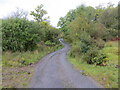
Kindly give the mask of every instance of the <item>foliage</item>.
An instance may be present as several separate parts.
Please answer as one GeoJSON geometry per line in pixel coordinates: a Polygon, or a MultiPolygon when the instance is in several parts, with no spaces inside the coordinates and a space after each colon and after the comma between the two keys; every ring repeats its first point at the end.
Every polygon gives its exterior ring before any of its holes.
{"type": "Polygon", "coordinates": [[[97,48],[98,46],[98,49],[100,49],[104,48],[105,44],[105,41],[104,41],[100,38],[94,40],[94,44],[97,48]]]}
{"type": "Polygon", "coordinates": [[[95,8],[89,6],[89,7],[84,6],[86,5],[82,5],[78,7],[75,9],[69,11],[66,15],[66,16],[60,18],[59,23],[58,21],[58,26],[62,27],[60,29],[62,32],[63,30],[65,40],[70,42],[69,43],[73,46],[72,47],[70,54],[72,56],[76,58],[82,56],[80,57],[84,57],[85,60],[84,61],[88,62],[90,64],[103,64],[106,60],[107,58],[105,54],[100,52],[101,49],[104,48],[105,44],[105,42],[110,40],[118,36],[117,31],[117,24],[118,26],[117,19],[118,19],[117,12],[117,8],[119,7],[113,7],[113,5],[109,3],[108,7],[106,8],[101,5],[95,8]],[[93,56],[90,55],[92,54],[93,56]]]}
{"type": "Polygon", "coordinates": [[[10,18],[12,19],[3,20],[2,26],[2,30],[3,44],[3,50],[11,50],[15,51],[18,50],[20,51],[25,50],[23,51],[29,50],[33,50],[35,48],[37,41],[38,43],[38,37],[39,39],[37,32],[32,30],[32,22],[30,22],[27,20],[23,18],[24,19],[14,18],[10,18]]]}
{"type": "Polygon", "coordinates": [[[46,40],[45,45],[52,46],[54,46],[56,44],[51,42],[51,41],[47,41],[46,40]]]}
{"type": "MultiPolygon", "coordinates": [[[[113,66],[115,65],[109,66],[105,66],[103,67],[94,65],[88,64],[87,63],[82,61],[83,60],[78,60],[74,58],[70,57],[69,61],[70,59],[70,61],[75,67],[76,68],[81,71],[84,71],[84,75],[90,76],[91,77],[101,84],[104,88],[118,88],[118,69],[113,66]]],[[[83,74],[82,72],[81,74],[83,74]]],[[[114,63],[114,60],[113,61],[114,63]]]]}
{"type": "Polygon", "coordinates": [[[91,48],[90,49],[87,53],[85,53],[84,57],[83,55],[83,60],[84,60],[89,64],[103,65],[105,65],[105,64],[107,61],[106,55],[100,52],[97,48],[93,47],[91,48]]]}
{"type": "Polygon", "coordinates": [[[58,37],[59,31],[48,24],[49,25],[44,25],[43,23],[39,23],[31,21],[29,21],[23,18],[19,19],[21,18],[11,18],[9,19],[3,20],[2,26],[2,30],[3,44],[3,50],[21,51],[33,50],[37,48],[37,43],[42,41],[45,42],[48,40],[49,40],[55,43],[56,45],[58,42],[58,37]]]}
{"type": "MultiPolygon", "coordinates": [[[[75,19],[75,10],[70,10],[65,17],[61,17],[57,25],[63,28],[65,28],[71,21],[75,19]]],[[[63,31],[65,32],[64,29],[63,31]]]]}
{"type": "Polygon", "coordinates": [[[120,42],[116,41],[110,41],[106,43],[104,48],[102,50],[103,53],[107,53],[106,54],[109,60],[108,64],[109,62],[109,65],[118,65],[118,62],[119,58],[118,60],[119,55],[119,51],[118,48],[119,50],[118,43],[120,42]]]}
{"type": "Polygon", "coordinates": [[[117,29],[118,21],[117,23],[118,17],[118,8],[117,7],[115,8],[111,7],[110,9],[110,7],[108,8],[104,11],[100,17],[99,21],[103,24],[108,28],[110,28],[110,27],[114,29],[117,29]]]}
{"type": "Polygon", "coordinates": [[[47,14],[47,11],[43,9],[43,5],[42,4],[38,6],[37,7],[35,10],[36,11],[31,11],[30,15],[34,16],[34,19],[38,21],[39,22],[41,22],[48,19],[48,17],[46,18],[43,17],[47,14]]]}
{"type": "Polygon", "coordinates": [[[75,58],[70,56],[69,61],[70,59],[70,61],[76,68],[81,70],[85,72],[84,73],[85,75],[93,77],[93,78],[106,88],[118,88],[118,69],[120,69],[116,66],[118,66],[118,42],[116,41],[110,41],[105,43],[105,47],[99,52],[102,53],[106,54],[107,58],[108,63],[107,61],[105,64],[107,63],[108,65],[103,67],[94,65],[95,64],[91,65],[87,64],[88,63],[83,61],[85,60],[81,58],[75,58]]]}
{"type": "Polygon", "coordinates": [[[2,21],[2,31],[3,33],[2,32],[3,42],[3,49],[4,51],[8,50],[13,51],[29,51],[27,50],[31,51],[36,49],[37,47],[37,43],[41,42],[45,43],[45,42],[49,41],[53,43],[54,43],[54,45],[59,43],[58,39],[58,35],[60,34],[59,30],[51,26],[49,22],[44,20],[46,19],[44,17],[47,13],[47,11],[43,9],[43,5],[41,4],[40,6],[36,6],[38,7],[34,10],[37,12],[31,11],[31,15],[33,15],[35,20],[37,20],[37,22],[33,21],[31,21],[27,20],[24,16],[26,16],[26,12],[25,14],[24,11],[19,9],[14,13],[13,12],[13,17],[8,17],[10,18],[4,19],[2,21]]]}
{"type": "Polygon", "coordinates": [[[19,67],[28,66],[36,63],[44,56],[52,52],[62,48],[63,46],[59,44],[57,45],[51,46],[47,46],[44,44],[39,43],[37,46],[39,47],[35,50],[33,51],[28,51],[24,52],[23,50],[22,52],[16,51],[18,52],[4,51],[3,54],[2,60],[3,58],[2,63],[3,67],[19,67]]]}

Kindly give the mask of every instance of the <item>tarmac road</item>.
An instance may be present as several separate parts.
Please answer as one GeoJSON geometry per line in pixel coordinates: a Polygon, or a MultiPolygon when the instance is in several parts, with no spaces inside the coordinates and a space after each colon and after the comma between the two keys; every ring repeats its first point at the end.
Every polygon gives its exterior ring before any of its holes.
{"type": "Polygon", "coordinates": [[[63,39],[58,40],[63,44],[64,44],[64,48],[52,53],[45,57],[37,64],[36,71],[35,75],[33,77],[29,86],[29,88],[102,88],[102,86],[100,85],[95,81],[91,78],[87,76],[82,75],[81,72],[81,71],[75,69],[72,64],[70,64],[67,58],[67,53],[69,52],[70,46],[66,43],[63,41],[63,39]]]}

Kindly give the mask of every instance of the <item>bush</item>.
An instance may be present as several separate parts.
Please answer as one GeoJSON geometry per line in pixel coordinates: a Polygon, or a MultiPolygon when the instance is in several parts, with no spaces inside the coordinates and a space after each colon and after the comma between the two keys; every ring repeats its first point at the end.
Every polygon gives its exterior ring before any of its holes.
{"type": "Polygon", "coordinates": [[[80,37],[80,41],[81,41],[80,45],[81,51],[82,53],[86,53],[89,49],[92,44],[93,44],[93,40],[88,33],[84,32],[83,32],[80,37]]]}
{"type": "Polygon", "coordinates": [[[92,38],[96,39],[101,38],[102,40],[104,36],[105,37],[107,34],[107,33],[106,29],[104,25],[100,23],[91,23],[90,28],[88,31],[88,32],[92,38]]]}
{"type": "Polygon", "coordinates": [[[14,18],[10,18],[12,19],[3,20],[2,26],[2,30],[3,46],[3,50],[7,50],[18,51],[34,50],[39,39],[38,35],[35,29],[33,32],[32,25],[33,23],[25,19],[14,18]]]}
{"type": "Polygon", "coordinates": [[[107,30],[112,37],[117,37],[118,35],[118,30],[116,29],[109,28],[111,29],[107,29],[107,30]]]}
{"type": "Polygon", "coordinates": [[[95,40],[94,39],[95,43],[94,45],[100,49],[104,48],[105,44],[105,42],[101,39],[99,38],[95,40]]]}
{"type": "Polygon", "coordinates": [[[44,40],[45,38],[44,42],[49,41],[53,43],[58,44],[59,43],[58,36],[60,33],[60,31],[55,28],[49,26],[45,29],[47,30],[43,30],[45,31],[45,35],[44,40]]]}
{"type": "Polygon", "coordinates": [[[88,52],[84,54],[83,59],[84,60],[89,64],[92,64],[101,65],[107,62],[107,58],[105,54],[101,53],[98,49],[99,48],[93,47],[88,51],[88,52]]]}
{"type": "Polygon", "coordinates": [[[102,36],[102,38],[104,41],[108,41],[112,39],[113,38],[117,37],[118,35],[118,31],[119,30],[110,28],[105,30],[107,32],[103,34],[105,35],[102,36]]]}
{"type": "Polygon", "coordinates": [[[3,46],[3,51],[9,50],[12,51],[26,51],[31,50],[31,51],[36,49],[37,48],[37,44],[42,41],[44,42],[48,41],[56,43],[54,44],[58,43],[58,35],[60,32],[56,29],[49,25],[44,25],[41,23],[30,21],[27,20],[23,18],[11,18],[9,19],[3,20],[2,26],[2,30],[3,46]]]}
{"type": "Polygon", "coordinates": [[[72,48],[70,52],[70,56],[73,57],[77,57],[81,55],[81,50],[80,46],[81,42],[79,41],[75,42],[74,45],[72,45],[72,48]]]}
{"type": "Polygon", "coordinates": [[[45,44],[45,45],[50,46],[55,46],[55,43],[50,41],[46,41],[45,44]]]}

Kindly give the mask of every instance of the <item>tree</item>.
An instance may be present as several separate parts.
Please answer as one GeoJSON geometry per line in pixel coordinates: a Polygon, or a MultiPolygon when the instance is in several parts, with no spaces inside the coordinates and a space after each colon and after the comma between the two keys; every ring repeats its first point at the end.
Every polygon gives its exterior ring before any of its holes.
{"type": "Polygon", "coordinates": [[[107,28],[111,28],[111,27],[115,29],[117,29],[118,23],[118,8],[117,7],[115,8],[111,7],[113,8],[108,7],[103,13],[100,17],[99,20],[102,24],[104,24],[107,28]]]}
{"type": "Polygon", "coordinates": [[[16,8],[17,10],[11,14],[10,18],[27,18],[28,14],[29,13],[23,10],[24,9],[16,8]]]}
{"type": "Polygon", "coordinates": [[[44,17],[47,13],[47,11],[43,9],[43,5],[42,4],[38,6],[37,7],[35,10],[36,11],[31,11],[30,15],[34,16],[34,19],[38,21],[39,22],[41,22],[48,19],[50,17],[48,16],[49,17],[44,17]]]}
{"type": "Polygon", "coordinates": [[[102,40],[106,40],[106,37],[108,37],[108,32],[107,34],[105,25],[99,22],[99,18],[103,13],[105,10],[102,8],[101,7],[97,9],[94,8],[89,6],[89,7],[84,6],[86,5],[82,5],[73,10],[68,12],[66,16],[59,19],[58,26],[62,27],[59,29],[63,30],[65,40],[69,42],[71,44],[72,48],[70,55],[76,58],[79,58],[79,56],[88,63],[91,64],[96,64],[98,65],[103,63],[105,58],[106,58],[104,54],[100,53],[100,51],[104,46],[104,41],[102,40]]]}

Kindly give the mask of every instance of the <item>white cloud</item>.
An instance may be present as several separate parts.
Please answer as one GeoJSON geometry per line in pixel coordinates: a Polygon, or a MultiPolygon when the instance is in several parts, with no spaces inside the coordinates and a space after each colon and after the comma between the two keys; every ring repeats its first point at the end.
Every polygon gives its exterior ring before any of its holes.
{"type": "Polygon", "coordinates": [[[17,7],[21,8],[29,12],[35,9],[37,5],[43,4],[44,5],[44,9],[46,9],[48,13],[48,14],[50,17],[51,24],[54,26],[56,26],[58,21],[61,16],[65,16],[67,12],[71,9],[75,9],[78,6],[82,4],[86,4],[88,6],[92,6],[94,7],[100,5],[98,4],[102,4],[106,3],[105,4],[109,2],[111,2],[116,5],[118,5],[116,4],[120,1],[116,0],[0,0],[0,7],[1,5],[0,12],[0,18],[2,18],[9,15],[11,11],[12,12],[16,10],[16,6],[17,7]]]}

